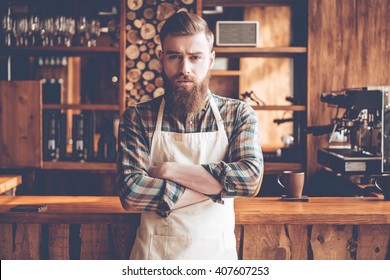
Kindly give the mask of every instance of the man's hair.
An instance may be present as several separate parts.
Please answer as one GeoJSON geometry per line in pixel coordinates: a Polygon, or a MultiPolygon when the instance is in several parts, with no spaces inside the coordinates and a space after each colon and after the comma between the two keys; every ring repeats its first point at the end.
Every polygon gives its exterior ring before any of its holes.
{"type": "Polygon", "coordinates": [[[212,48],[214,41],[214,35],[210,30],[206,21],[200,17],[198,15],[182,11],[177,13],[176,13],[168,19],[163,26],[160,32],[160,38],[162,46],[163,46],[165,38],[169,35],[175,36],[192,35],[197,34],[201,32],[205,32],[208,43],[209,41],[210,52],[212,48]]]}

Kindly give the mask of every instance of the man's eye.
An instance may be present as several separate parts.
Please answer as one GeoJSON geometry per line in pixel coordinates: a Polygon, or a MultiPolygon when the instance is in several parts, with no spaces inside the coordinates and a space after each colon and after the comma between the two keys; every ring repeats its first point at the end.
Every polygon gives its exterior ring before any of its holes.
{"type": "Polygon", "coordinates": [[[193,60],[199,60],[203,57],[199,56],[191,56],[190,59],[193,60]]]}
{"type": "Polygon", "coordinates": [[[180,59],[182,58],[178,55],[170,55],[168,58],[172,60],[180,59]]]}

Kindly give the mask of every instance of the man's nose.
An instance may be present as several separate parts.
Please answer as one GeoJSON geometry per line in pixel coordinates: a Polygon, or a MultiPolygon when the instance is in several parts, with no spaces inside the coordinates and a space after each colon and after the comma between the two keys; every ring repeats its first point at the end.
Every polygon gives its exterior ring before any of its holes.
{"type": "Polygon", "coordinates": [[[180,67],[180,72],[184,74],[189,74],[190,72],[190,64],[188,59],[184,58],[185,59],[182,59],[180,67]]]}

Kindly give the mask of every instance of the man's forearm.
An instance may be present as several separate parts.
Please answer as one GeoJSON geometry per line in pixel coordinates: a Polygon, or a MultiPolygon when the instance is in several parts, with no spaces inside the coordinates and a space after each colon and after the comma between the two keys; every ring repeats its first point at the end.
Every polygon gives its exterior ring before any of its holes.
{"type": "Polygon", "coordinates": [[[221,184],[206,170],[200,165],[190,164],[183,164],[172,162],[164,162],[163,164],[156,166],[151,167],[149,170],[149,175],[158,178],[170,180],[175,182],[181,185],[200,193],[208,195],[212,195],[219,194],[223,188],[221,184]]]}
{"type": "Polygon", "coordinates": [[[183,194],[178,200],[174,206],[173,206],[172,210],[178,209],[183,207],[201,202],[206,200],[210,198],[206,196],[201,193],[195,191],[188,188],[187,188],[183,194]]]}

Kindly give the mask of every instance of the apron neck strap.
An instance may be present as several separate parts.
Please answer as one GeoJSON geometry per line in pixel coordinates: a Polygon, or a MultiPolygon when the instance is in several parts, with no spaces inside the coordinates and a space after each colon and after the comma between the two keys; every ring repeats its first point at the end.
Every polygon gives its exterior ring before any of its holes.
{"type": "Polygon", "coordinates": [[[213,97],[212,96],[211,94],[209,95],[210,105],[217,123],[218,131],[223,132],[224,132],[224,129],[223,120],[218,109],[213,97]]]}
{"type": "Polygon", "coordinates": [[[161,131],[163,115],[164,114],[165,102],[165,98],[163,97],[160,104],[157,120],[156,125],[156,131],[161,131]]]}

